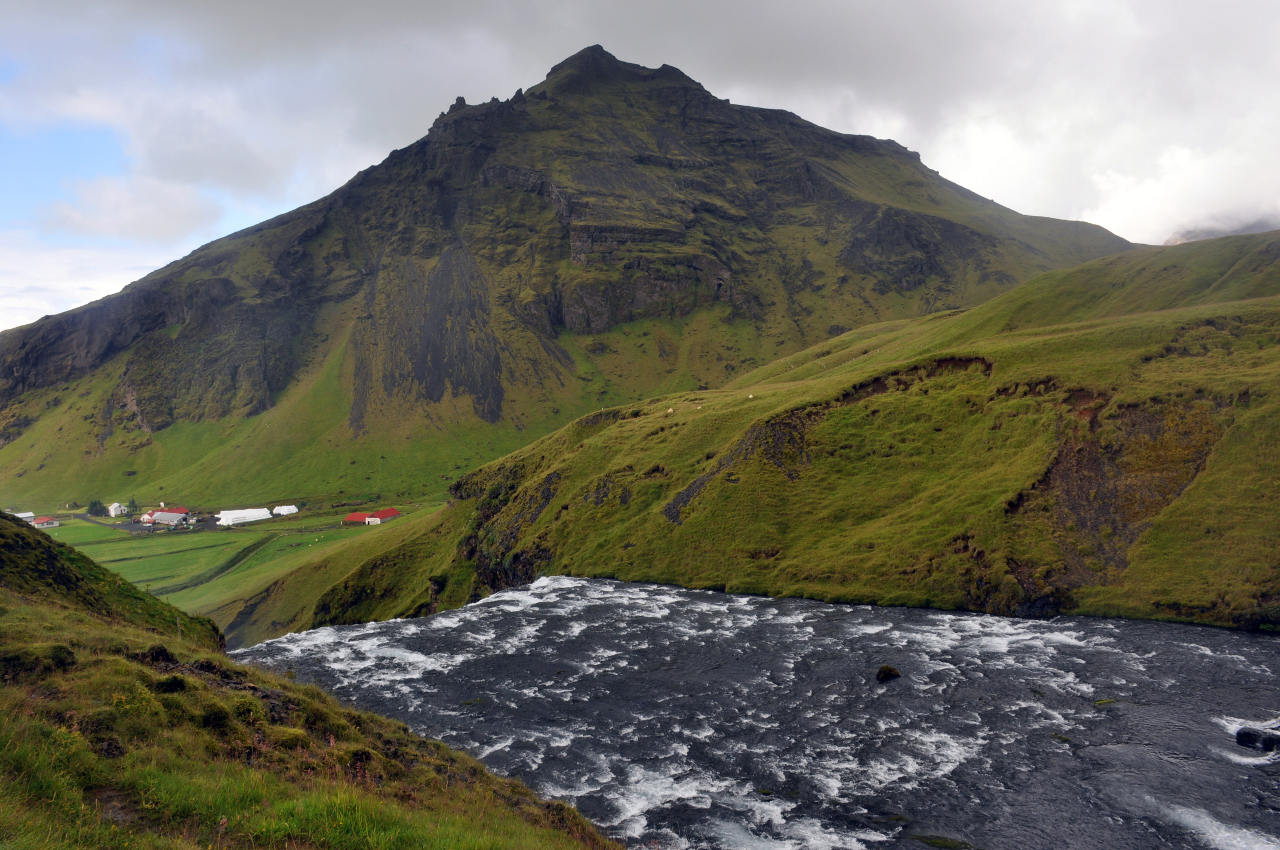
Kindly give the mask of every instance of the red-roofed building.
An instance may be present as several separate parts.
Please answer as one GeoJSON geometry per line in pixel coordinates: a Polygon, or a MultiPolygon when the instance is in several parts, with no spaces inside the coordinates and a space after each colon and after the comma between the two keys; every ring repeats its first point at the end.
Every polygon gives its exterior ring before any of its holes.
{"type": "Polygon", "coordinates": [[[343,523],[361,524],[365,524],[370,515],[369,513],[361,512],[354,512],[349,514],[343,519],[343,523]]]}
{"type": "Polygon", "coordinates": [[[40,516],[30,520],[31,525],[37,528],[44,528],[59,527],[60,523],[57,519],[47,516],[40,516]]]}
{"type": "Polygon", "coordinates": [[[401,515],[397,509],[393,508],[383,508],[371,514],[372,517],[375,517],[384,522],[401,515]]]}
{"type": "Polygon", "coordinates": [[[190,514],[190,510],[184,506],[173,506],[171,507],[165,507],[149,510],[138,518],[138,523],[149,525],[154,524],[157,520],[157,514],[165,514],[167,520],[164,524],[174,525],[175,524],[171,519],[171,515],[186,517],[190,514]]]}

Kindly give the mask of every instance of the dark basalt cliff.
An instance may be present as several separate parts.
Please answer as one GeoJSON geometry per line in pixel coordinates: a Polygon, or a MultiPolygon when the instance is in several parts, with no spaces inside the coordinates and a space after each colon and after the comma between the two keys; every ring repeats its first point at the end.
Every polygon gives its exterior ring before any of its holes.
{"type": "MultiPolygon", "coordinates": [[[[101,301],[0,334],[0,426],[11,440],[32,417],[13,406],[29,392],[100,374],[114,386],[99,428],[105,434],[122,415],[148,434],[176,422],[250,416],[271,408],[305,368],[345,345],[344,404],[354,434],[370,430],[370,411],[423,412],[455,396],[471,404],[438,414],[445,424],[461,416],[492,423],[512,416],[513,400],[524,420],[546,418],[564,404],[579,411],[593,400],[573,389],[581,361],[609,348],[603,343],[574,360],[563,336],[599,335],[641,318],[672,320],[691,347],[677,368],[673,344],[616,388],[615,396],[645,394],[677,369],[688,386],[720,384],[745,362],[763,362],[867,322],[976,304],[1032,274],[1125,249],[1128,243],[1095,226],[1021,216],[943,180],[898,143],[831,132],[785,112],[731,105],[670,66],[651,69],[619,61],[597,45],[556,65],[542,83],[507,100],[468,106],[460,100],[436,120],[427,136],[361,173],[325,199],[214,242],[101,301]],[[706,311],[721,311],[695,334],[682,323],[706,311]]],[[[594,359],[605,380],[619,380],[616,362],[594,359]]]]}

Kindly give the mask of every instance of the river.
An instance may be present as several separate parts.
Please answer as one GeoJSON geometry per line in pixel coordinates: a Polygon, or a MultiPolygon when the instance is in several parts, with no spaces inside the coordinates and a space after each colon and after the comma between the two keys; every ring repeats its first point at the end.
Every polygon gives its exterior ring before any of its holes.
{"type": "Polygon", "coordinates": [[[477,756],[498,773],[519,777],[543,794],[565,800],[630,847],[661,848],[1048,848],[1280,848],[1280,754],[1238,744],[1237,731],[1280,726],[1280,639],[1199,627],[1085,618],[1042,621],[729,595],[659,586],[552,576],[435,617],[314,630],[282,637],[233,653],[239,660],[294,674],[351,704],[402,720],[416,730],[477,756]]]}

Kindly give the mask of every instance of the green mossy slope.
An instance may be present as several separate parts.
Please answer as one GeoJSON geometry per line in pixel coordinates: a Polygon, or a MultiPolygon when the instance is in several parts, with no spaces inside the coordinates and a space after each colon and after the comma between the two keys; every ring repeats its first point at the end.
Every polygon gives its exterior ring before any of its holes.
{"type": "Polygon", "coordinates": [[[0,834],[5,848],[364,848],[477,848],[610,847],[582,817],[563,804],[539,800],[520,784],[496,778],[475,761],[410,733],[402,724],[344,708],[319,690],[232,663],[219,649],[222,638],[208,621],[193,619],[140,592],[43,534],[0,513],[0,834]]]}
{"type": "Polygon", "coordinates": [[[463,478],[453,487],[458,500],[424,536],[363,565],[320,599],[317,623],[387,617],[449,605],[549,572],[663,582],[757,593],[1037,615],[1065,612],[1169,619],[1248,627],[1280,625],[1280,276],[1276,271],[1275,233],[1149,251],[1045,276],[971,311],[862,328],[770,365],[717,390],[687,392],[599,411],[463,478]]]}

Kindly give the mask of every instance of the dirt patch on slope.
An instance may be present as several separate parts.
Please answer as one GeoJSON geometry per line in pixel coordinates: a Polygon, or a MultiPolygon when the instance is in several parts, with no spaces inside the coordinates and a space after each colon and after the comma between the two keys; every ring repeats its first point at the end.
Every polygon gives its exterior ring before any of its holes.
{"type": "Polygon", "coordinates": [[[1098,397],[1083,392],[1072,395],[1079,418],[1089,422],[1089,429],[1070,431],[1040,481],[1006,505],[1006,513],[1016,519],[1020,538],[1046,534],[1056,555],[1055,563],[1039,565],[1011,561],[1012,571],[1030,600],[1088,585],[1106,583],[1127,567],[1129,550],[1157,516],[1191,484],[1224,431],[1210,404],[1176,403],[1124,407],[1101,424],[1096,419],[1098,397]]]}

